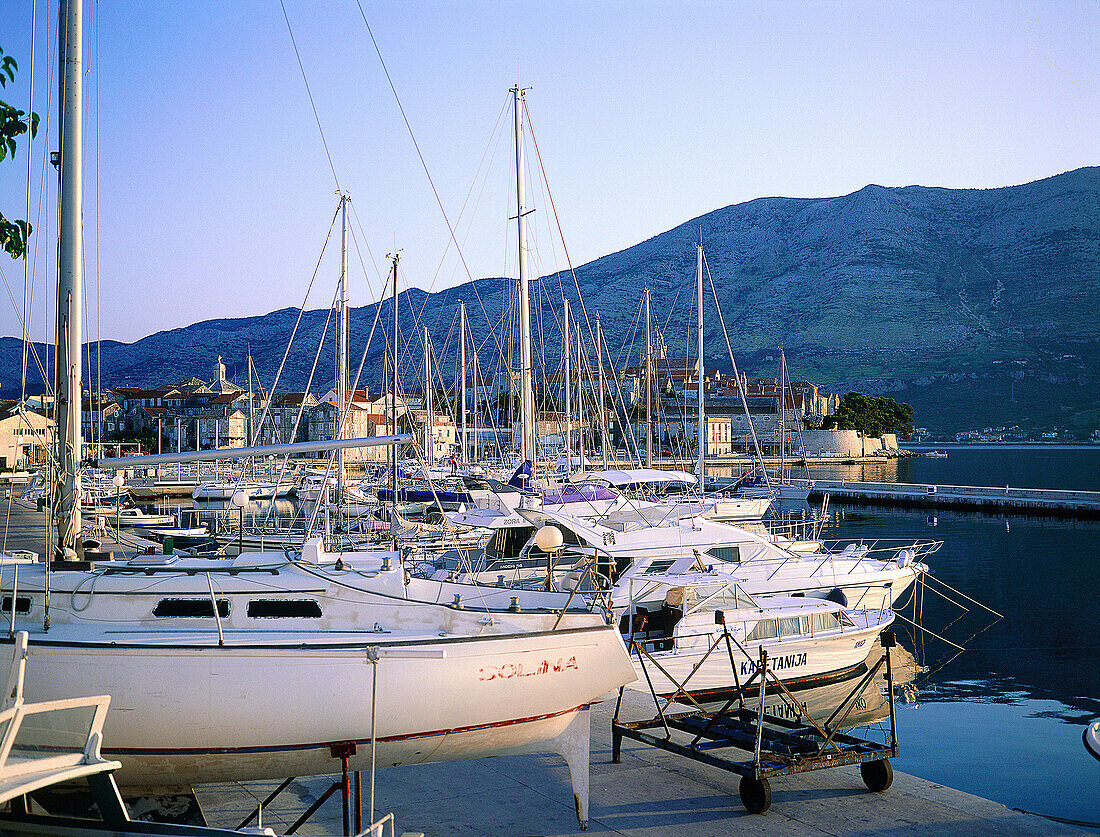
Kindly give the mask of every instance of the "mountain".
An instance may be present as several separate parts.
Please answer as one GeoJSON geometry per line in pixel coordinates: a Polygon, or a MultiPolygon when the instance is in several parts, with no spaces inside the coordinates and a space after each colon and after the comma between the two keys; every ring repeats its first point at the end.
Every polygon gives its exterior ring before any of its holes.
{"type": "MultiPolygon", "coordinates": [[[[628,340],[639,354],[638,307],[643,285],[652,287],[652,309],[672,355],[693,354],[695,243],[701,239],[739,368],[752,374],[774,374],[779,346],[785,349],[792,374],[840,392],[856,389],[909,401],[917,408],[916,424],[943,431],[1009,423],[1038,427],[1100,428],[1100,196],[1100,167],[1087,167],[1020,186],[959,190],[913,186],[894,188],[871,185],[846,196],[815,199],[768,197],[718,209],[636,245],[579,267],[575,274],[591,322],[598,310],[614,357],[628,340]]],[[[151,385],[196,375],[206,378],[219,354],[242,381],[248,347],[269,386],[298,313],[287,308],[260,317],[209,321],[155,334],[131,344],[104,344],[101,355],[105,383],[151,385]]],[[[509,329],[500,325],[510,283],[491,277],[429,295],[415,289],[401,296],[402,334],[415,336],[402,361],[410,385],[421,359],[419,328],[428,325],[447,380],[452,376],[457,342],[453,334],[458,301],[464,300],[485,369],[499,369],[497,346],[506,347],[509,329]]],[[[559,364],[558,318],[563,287],[583,322],[570,274],[544,276],[541,293],[534,289],[537,364],[553,369],[559,364]]],[[[308,311],[278,388],[302,388],[308,379],[328,312],[308,311]]],[[[730,369],[729,355],[708,286],[705,343],[708,364],[730,369]]],[[[19,390],[22,344],[10,338],[0,341],[0,396],[19,390]]],[[[389,308],[387,301],[361,380],[377,388],[382,376],[381,352],[389,308]]],[[[376,314],[374,305],[353,310],[352,375],[376,314]]],[[[331,379],[331,325],[312,388],[325,389],[331,379]]]]}

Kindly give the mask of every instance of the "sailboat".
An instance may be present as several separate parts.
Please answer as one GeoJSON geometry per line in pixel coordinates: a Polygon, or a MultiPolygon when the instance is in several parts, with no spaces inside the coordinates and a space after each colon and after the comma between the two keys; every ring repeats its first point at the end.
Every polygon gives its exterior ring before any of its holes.
{"type": "MultiPolygon", "coordinates": [[[[10,633],[0,644],[11,645],[16,631],[27,631],[35,665],[25,684],[28,701],[110,694],[115,710],[104,724],[104,755],[125,757],[118,782],[136,787],[307,775],[332,770],[339,751],[354,770],[369,766],[373,749],[380,764],[395,765],[527,751],[560,751],[569,763],[580,820],[587,821],[588,704],[635,677],[618,631],[599,609],[580,606],[562,594],[546,607],[491,607],[454,600],[444,604],[410,599],[399,553],[327,552],[319,537],[297,550],[251,553],[220,561],[165,554],[106,561],[81,528],[81,351],[81,0],[62,4],[61,240],[58,291],[58,500],[55,504],[58,552],[39,563],[7,562],[0,568],[0,589],[10,603],[10,633]]],[[[396,436],[143,456],[144,466],[236,456],[284,454],[402,442],[409,437],[396,436]]],[[[99,466],[124,469],[134,464],[125,457],[99,466]]]]}

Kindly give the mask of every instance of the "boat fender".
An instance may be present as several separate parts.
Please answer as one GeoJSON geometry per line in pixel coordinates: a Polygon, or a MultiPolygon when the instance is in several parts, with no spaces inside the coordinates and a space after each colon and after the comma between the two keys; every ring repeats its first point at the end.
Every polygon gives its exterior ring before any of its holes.
{"type": "Polygon", "coordinates": [[[904,568],[910,565],[915,557],[915,553],[914,550],[906,548],[899,551],[897,555],[897,566],[900,568],[904,568]]]}
{"type": "Polygon", "coordinates": [[[825,599],[836,603],[846,608],[848,605],[848,601],[844,591],[839,588],[834,588],[826,595],[825,599]]]}

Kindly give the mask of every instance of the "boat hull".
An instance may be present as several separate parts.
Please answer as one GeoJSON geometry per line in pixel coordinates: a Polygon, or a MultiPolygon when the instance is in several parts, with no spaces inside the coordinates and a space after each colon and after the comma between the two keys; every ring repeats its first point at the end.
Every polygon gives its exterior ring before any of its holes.
{"type": "Polygon", "coordinates": [[[226,644],[178,645],[166,640],[133,643],[119,635],[119,645],[31,641],[34,664],[26,686],[28,699],[47,700],[63,693],[112,694],[112,709],[104,731],[104,754],[124,763],[117,780],[126,787],[154,787],[323,773],[334,769],[332,745],[350,742],[357,745],[351,768],[369,768],[374,677],[377,673],[377,763],[386,766],[479,757],[528,750],[560,734],[585,704],[633,677],[619,634],[612,626],[531,634],[388,642],[384,634],[347,644],[309,647],[290,638],[285,645],[246,646],[240,637],[227,637],[226,644]],[[378,648],[378,665],[370,662],[371,648],[378,648]]]}

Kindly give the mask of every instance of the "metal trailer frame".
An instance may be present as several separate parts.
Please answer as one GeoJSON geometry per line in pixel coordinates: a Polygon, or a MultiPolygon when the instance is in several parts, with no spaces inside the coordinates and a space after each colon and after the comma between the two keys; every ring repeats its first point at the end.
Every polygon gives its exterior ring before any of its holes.
{"type": "MultiPolygon", "coordinates": [[[[821,724],[799,706],[801,720],[796,721],[771,715],[763,710],[769,677],[785,700],[798,701],[767,665],[767,652],[761,648],[759,665],[753,675],[742,685],[733,667],[737,695],[716,712],[705,711],[692,697],[687,687],[696,669],[678,686],[678,691],[662,703],[645,668],[645,658],[660,667],[644,648],[645,643],[631,638],[630,645],[637,652],[659,714],[644,721],[620,721],[623,694],[621,687],[612,726],[612,762],[621,764],[621,742],[626,737],[742,776],[738,793],[747,811],[761,814],[770,808],[772,796],[769,777],[794,774],[859,763],[862,780],[872,792],[883,792],[892,785],[893,771],[889,759],[899,755],[890,650],[897,643],[893,631],[884,631],[880,638],[885,653],[866,673],[828,719],[821,724]],[[883,744],[845,734],[839,729],[856,705],[856,699],[884,665],[888,692],[890,729],[889,743],[883,744]],[[748,708],[743,691],[759,677],[759,708],[748,708]],[[751,759],[738,761],[714,753],[732,747],[753,753],[751,759]],[[679,697],[696,705],[697,709],[673,714],[665,711],[679,697]],[[691,738],[687,743],[673,739],[673,729],[691,738]]],[[[731,640],[744,650],[725,628],[712,645],[711,652],[724,642],[733,665],[731,640]]],[[[720,611],[715,617],[724,625],[720,611]]]]}

